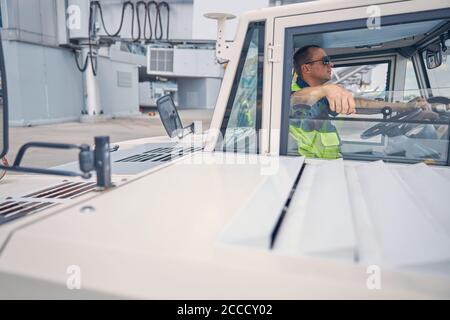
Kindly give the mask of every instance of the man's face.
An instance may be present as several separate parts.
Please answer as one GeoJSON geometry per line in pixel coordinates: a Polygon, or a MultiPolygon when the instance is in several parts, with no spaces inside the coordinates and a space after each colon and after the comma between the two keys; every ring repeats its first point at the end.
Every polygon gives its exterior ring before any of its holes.
{"type": "Polygon", "coordinates": [[[305,65],[306,71],[310,77],[314,79],[320,83],[324,83],[330,80],[331,78],[333,64],[324,65],[322,62],[323,57],[327,56],[326,52],[320,48],[311,48],[310,53],[311,57],[309,61],[315,61],[305,65]]]}

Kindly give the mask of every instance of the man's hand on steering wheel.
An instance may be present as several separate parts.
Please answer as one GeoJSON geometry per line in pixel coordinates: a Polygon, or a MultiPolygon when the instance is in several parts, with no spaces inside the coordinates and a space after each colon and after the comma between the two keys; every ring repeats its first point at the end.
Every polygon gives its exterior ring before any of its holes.
{"type": "Polygon", "coordinates": [[[368,139],[378,135],[389,135],[389,133],[398,134],[402,127],[407,124],[408,120],[416,119],[420,114],[424,112],[419,108],[414,108],[416,109],[411,109],[400,113],[390,118],[389,117],[389,121],[384,121],[377,124],[368,129],[361,134],[361,139],[368,139]]]}
{"type": "Polygon", "coordinates": [[[421,108],[424,111],[431,111],[431,106],[428,102],[424,97],[417,97],[407,102],[407,107],[413,109],[417,108],[421,108]]]}
{"type": "Polygon", "coordinates": [[[416,109],[420,108],[423,112],[422,112],[417,116],[416,120],[436,120],[439,118],[439,114],[433,111],[432,106],[424,97],[417,97],[407,102],[407,106],[412,109],[416,109]]]}

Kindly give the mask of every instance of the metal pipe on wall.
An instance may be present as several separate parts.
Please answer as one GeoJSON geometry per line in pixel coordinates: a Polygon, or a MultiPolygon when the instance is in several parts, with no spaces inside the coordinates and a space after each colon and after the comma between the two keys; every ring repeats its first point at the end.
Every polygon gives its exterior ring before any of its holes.
{"type": "MultiPolygon", "coordinates": [[[[101,114],[100,97],[99,92],[99,88],[98,79],[94,73],[93,69],[91,64],[92,64],[93,59],[87,59],[87,66],[86,70],[83,75],[85,94],[85,110],[87,116],[97,116],[101,114]]],[[[90,48],[83,48],[82,52],[83,60],[90,54],[90,48]]]]}

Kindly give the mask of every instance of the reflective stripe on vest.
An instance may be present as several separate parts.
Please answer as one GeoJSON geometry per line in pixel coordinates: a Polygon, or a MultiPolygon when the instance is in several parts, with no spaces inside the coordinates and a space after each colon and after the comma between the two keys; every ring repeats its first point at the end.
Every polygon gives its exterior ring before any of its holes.
{"type": "Polygon", "coordinates": [[[298,76],[295,72],[294,74],[291,85],[291,92],[295,92],[301,89],[302,89],[298,83],[297,82],[298,76]]]}

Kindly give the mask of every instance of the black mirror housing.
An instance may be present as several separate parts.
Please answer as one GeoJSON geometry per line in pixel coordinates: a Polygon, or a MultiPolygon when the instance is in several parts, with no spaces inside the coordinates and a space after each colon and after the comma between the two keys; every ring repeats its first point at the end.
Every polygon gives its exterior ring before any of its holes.
{"type": "Polygon", "coordinates": [[[194,123],[193,123],[186,127],[183,127],[181,120],[173,100],[169,94],[159,98],[157,101],[157,108],[162,122],[167,133],[170,138],[178,137],[180,139],[187,135],[187,134],[194,133],[194,123]]]}
{"type": "Polygon", "coordinates": [[[434,69],[439,67],[442,63],[442,52],[440,43],[436,43],[431,45],[426,49],[425,53],[425,57],[427,69],[434,69]]]}

